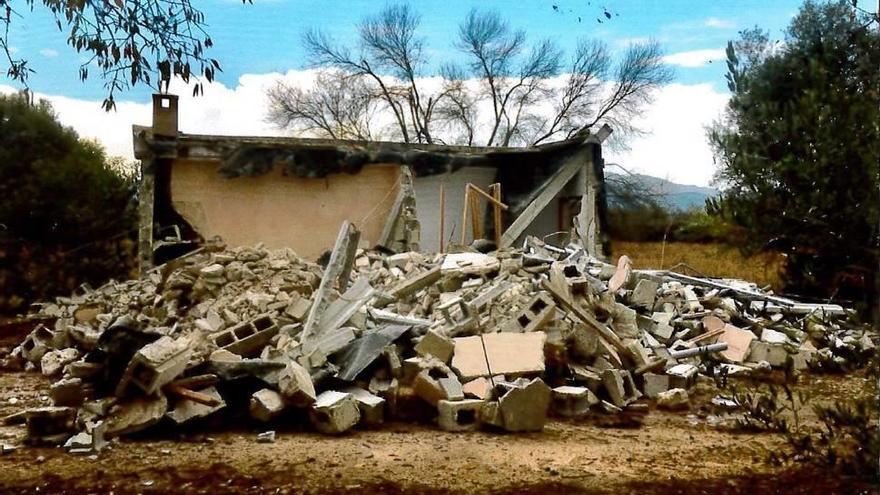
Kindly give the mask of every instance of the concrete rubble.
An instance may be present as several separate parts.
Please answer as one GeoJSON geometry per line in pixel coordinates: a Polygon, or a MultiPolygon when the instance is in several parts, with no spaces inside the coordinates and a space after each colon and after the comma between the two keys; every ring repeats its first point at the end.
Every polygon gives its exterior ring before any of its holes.
{"type": "Polygon", "coordinates": [[[592,257],[576,245],[556,247],[528,237],[521,248],[482,253],[462,247],[449,254],[399,253],[362,249],[346,225],[325,267],[301,259],[290,249],[230,248],[214,243],[154,269],[140,279],[106,285],[35,306],[29,317],[36,329],[0,365],[38,371],[57,380],[48,393],[54,406],[24,411],[5,420],[26,422],[31,443],[65,445],[72,453],[98,452],[106,439],[152,428],[223,424],[225,420],[252,422],[260,441],[274,441],[275,430],[295,424],[333,435],[397,420],[434,422],[443,430],[457,432],[481,429],[515,432],[541,431],[549,415],[570,418],[644,410],[647,406],[686,410],[689,389],[713,367],[725,367],[732,373],[757,373],[770,367],[807,370],[875,351],[877,334],[855,322],[852,312],[836,305],[805,304],[777,296],[742,281],[695,278],[671,272],[640,270],[625,255],[612,265],[592,257]]]}

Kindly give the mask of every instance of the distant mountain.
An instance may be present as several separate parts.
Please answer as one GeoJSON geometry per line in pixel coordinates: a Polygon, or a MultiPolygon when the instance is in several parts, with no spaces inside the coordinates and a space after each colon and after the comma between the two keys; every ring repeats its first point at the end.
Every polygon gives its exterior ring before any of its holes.
{"type": "MultiPolygon", "coordinates": [[[[707,198],[717,195],[719,191],[715,188],[674,183],[665,179],[642,174],[616,174],[609,171],[606,175],[609,180],[616,178],[625,179],[629,181],[634,181],[637,187],[646,191],[667,207],[675,209],[688,209],[694,207],[703,207],[707,198]]],[[[614,200],[612,191],[609,199],[613,204],[614,200]]]]}

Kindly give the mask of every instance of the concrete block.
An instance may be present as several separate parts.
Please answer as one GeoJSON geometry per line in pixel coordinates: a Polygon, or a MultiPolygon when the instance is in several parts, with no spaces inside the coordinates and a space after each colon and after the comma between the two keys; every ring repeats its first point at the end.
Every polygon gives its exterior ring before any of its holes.
{"type": "Polygon", "coordinates": [[[721,356],[730,361],[736,363],[743,363],[748,356],[751,348],[751,344],[755,339],[754,334],[750,331],[741,329],[729,324],[724,324],[722,333],[717,337],[716,342],[723,342],[728,344],[728,348],[720,353],[721,356]]]}
{"type": "Polygon", "coordinates": [[[513,432],[530,431],[541,431],[545,423],[551,399],[551,390],[541,379],[535,378],[530,381],[522,380],[506,391],[499,400],[499,406],[503,421],[503,426],[505,430],[513,432]]]}
{"type": "Polygon", "coordinates": [[[624,407],[626,404],[626,392],[622,370],[612,369],[607,369],[603,371],[603,384],[608,396],[613,404],[618,407],[624,407]]]}
{"type": "Polygon", "coordinates": [[[167,412],[166,416],[177,424],[182,424],[194,419],[208,416],[224,408],[226,403],[214,387],[209,387],[196,391],[210,397],[218,401],[217,405],[211,406],[187,399],[182,399],[177,401],[172,409],[167,412]]]}
{"type": "Polygon", "coordinates": [[[779,368],[784,367],[788,353],[784,346],[777,344],[772,344],[761,341],[755,340],[751,342],[749,357],[748,360],[751,362],[767,361],[772,367],[779,368]]]}
{"type": "Polygon", "coordinates": [[[589,413],[591,407],[599,402],[598,398],[587,387],[565,386],[561,386],[552,389],[552,408],[554,413],[563,417],[580,417],[589,413]]]}
{"type": "Polygon", "coordinates": [[[255,392],[251,397],[249,404],[249,410],[251,417],[259,421],[266,422],[270,421],[279,415],[284,411],[285,405],[283,397],[278,392],[266,388],[255,392]]]}
{"type": "Polygon", "coordinates": [[[657,404],[659,408],[673,410],[684,410],[690,407],[688,392],[684,389],[680,388],[675,388],[659,394],[657,398],[657,404]]]}
{"type": "Polygon", "coordinates": [[[444,378],[440,378],[438,381],[444,393],[446,400],[453,401],[464,400],[464,394],[462,385],[456,376],[449,376],[444,378]]]}
{"type": "Polygon", "coordinates": [[[581,383],[593,392],[594,394],[598,392],[602,384],[602,376],[597,370],[588,367],[569,364],[569,369],[574,379],[579,383],[581,383]]]}
{"type": "Polygon", "coordinates": [[[533,375],[543,373],[545,368],[544,357],[544,347],[546,336],[545,332],[517,333],[496,333],[466,337],[454,338],[455,350],[452,361],[452,366],[463,380],[481,377],[488,377],[490,373],[498,375],[515,376],[533,375]],[[489,364],[487,368],[487,355],[489,364]]]}
{"type": "Polygon", "coordinates": [[[426,332],[414,349],[419,356],[432,356],[438,359],[445,364],[449,363],[455,349],[455,345],[451,339],[439,333],[438,331],[431,329],[426,332]]]}
{"type": "Polygon", "coordinates": [[[365,390],[358,387],[351,387],[343,390],[343,392],[348,393],[353,396],[357,403],[361,416],[361,424],[368,426],[376,426],[384,423],[384,416],[386,400],[365,390]]]}
{"type": "Polygon", "coordinates": [[[472,431],[478,429],[480,422],[480,414],[484,401],[476,399],[452,401],[442,400],[438,402],[438,422],[441,429],[454,432],[465,431],[472,431]]]}
{"type": "Polygon", "coordinates": [[[642,279],[637,282],[636,286],[631,295],[630,300],[634,306],[643,308],[649,311],[653,309],[654,304],[657,292],[659,288],[659,284],[653,280],[647,279],[642,279]]]}
{"type": "Polygon", "coordinates": [[[283,397],[293,405],[299,407],[309,406],[315,402],[316,396],[314,385],[308,372],[300,364],[293,362],[289,362],[279,374],[278,383],[279,390],[283,397]]]}
{"type": "Polygon", "coordinates": [[[291,302],[287,306],[284,312],[288,316],[298,322],[303,322],[307,316],[311,307],[312,301],[294,292],[291,302]]]}
{"type": "Polygon", "coordinates": [[[649,398],[656,399],[659,394],[670,389],[670,377],[664,374],[646,373],[643,375],[644,385],[643,389],[645,395],[649,398]]]}
{"type": "Polygon", "coordinates": [[[530,332],[534,332],[540,329],[554,318],[556,309],[556,305],[552,298],[544,291],[540,291],[534,295],[527,305],[525,309],[518,314],[514,319],[518,331],[523,333],[530,332]]]}
{"type": "Polygon", "coordinates": [[[80,407],[83,403],[94,395],[94,387],[92,384],[83,382],[81,378],[67,378],[55,382],[50,388],[50,396],[54,406],[75,407],[80,407]]]}
{"type": "Polygon", "coordinates": [[[434,406],[441,400],[448,399],[446,392],[440,382],[440,378],[446,378],[448,377],[437,369],[430,369],[422,371],[417,374],[412,386],[414,393],[428,403],[434,406]]]}
{"type": "Polygon", "coordinates": [[[35,445],[50,444],[60,444],[68,438],[71,432],[75,430],[76,409],[69,407],[43,407],[24,411],[27,428],[27,442],[35,445]]]}
{"type": "Polygon", "coordinates": [[[479,419],[482,424],[490,425],[499,428],[504,428],[504,421],[499,402],[485,402],[483,406],[480,410],[480,415],[479,419]]]}
{"type": "Polygon", "coordinates": [[[135,385],[148,395],[155,393],[182,373],[186,367],[192,350],[187,340],[183,339],[175,340],[167,336],[163,336],[154,342],[143,347],[133,356],[116,390],[116,396],[122,396],[130,383],[135,385]]]}
{"type": "Polygon", "coordinates": [[[695,383],[698,370],[694,364],[683,363],[674,366],[666,370],[666,373],[669,377],[669,384],[670,388],[677,388],[690,389],[695,383]]]}
{"type": "Polygon", "coordinates": [[[211,340],[217,347],[242,356],[249,357],[258,355],[262,350],[279,331],[279,327],[273,318],[268,315],[263,315],[254,319],[210,336],[211,340]]]}
{"type": "Polygon", "coordinates": [[[319,431],[326,434],[338,434],[346,432],[357,424],[360,420],[360,412],[355,398],[350,394],[337,391],[325,391],[318,396],[310,411],[309,417],[313,426],[319,431]]]}
{"type": "Polygon", "coordinates": [[[784,333],[767,328],[762,329],[760,340],[767,343],[772,344],[777,344],[779,345],[786,344],[789,340],[787,336],[784,333]]]}
{"type": "Polygon", "coordinates": [[[39,363],[45,353],[53,349],[53,343],[56,337],[54,332],[43,325],[38,325],[25,339],[21,345],[22,353],[22,357],[33,363],[39,363]]]}

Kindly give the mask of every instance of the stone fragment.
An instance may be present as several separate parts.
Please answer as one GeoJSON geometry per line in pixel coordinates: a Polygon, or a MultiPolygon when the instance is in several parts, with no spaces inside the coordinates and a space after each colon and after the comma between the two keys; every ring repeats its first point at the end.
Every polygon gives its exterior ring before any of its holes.
{"type": "Polygon", "coordinates": [[[283,397],[276,391],[269,389],[261,389],[253,394],[250,400],[249,407],[250,416],[259,421],[266,422],[270,421],[282,413],[285,406],[283,397]]]}
{"type": "Polygon", "coordinates": [[[44,376],[55,376],[61,373],[61,372],[66,365],[76,360],[79,356],[79,351],[74,348],[68,348],[64,349],[45,352],[40,359],[41,371],[44,376]]]}
{"type": "Polygon", "coordinates": [[[443,363],[448,364],[452,356],[455,349],[455,345],[451,339],[440,334],[438,331],[431,329],[426,332],[414,349],[419,356],[432,356],[438,359],[443,363]]]}
{"type": "Polygon", "coordinates": [[[480,415],[484,400],[468,399],[466,400],[450,401],[444,400],[438,401],[438,423],[441,429],[454,432],[467,431],[472,431],[478,429],[480,422],[480,415]]]}
{"type": "Polygon", "coordinates": [[[564,417],[580,417],[588,414],[591,407],[599,402],[598,398],[587,387],[567,386],[560,386],[552,389],[552,408],[555,414],[564,417]]]}
{"type": "Polygon", "coordinates": [[[340,434],[350,429],[360,421],[360,414],[356,400],[351,394],[337,391],[325,391],[318,396],[310,411],[309,417],[314,427],[319,431],[326,434],[340,434]]]}
{"type": "Polygon", "coordinates": [[[302,407],[310,405],[316,401],[316,392],[311,378],[307,371],[300,364],[293,362],[289,362],[281,372],[278,379],[278,385],[280,393],[292,404],[298,407],[302,407]]]}
{"type": "Polygon", "coordinates": [[[676,388],[660,393],[657,397],[657,404],[659,408],[671,410],[679,410],[688,409],[690,406],[689,398],[687,390],[680,388],[676,388]]]}
{"type": "Polygon", "coordinates": [[[89,398],[94,394],[94,387],[90,384],[84,383],[82,379],[78,378],[66,378],[55,382],[50,388],[50,396],[54,406],[79,407],[89,398]]]}
{"type": "Polygon", "coordinates": [[[455,350],[451,365],[463,380],[481,377],[486,377],[492,374],[511,376],[533,375],[543,373],[545,368],[544,357],[544,347],[546,336],[545,332],[518,333],[496,333],[466,337],[454,338],[455,350]]]}
{"type": "Polygon", "coordinates": [[[265,432],[259,433],[257,437],[257,443],[274,443],[276,438],[276,433],[273,429],[265,432]]]}
{"type": "Polygon", "coordinates": [[[687,363],[683,363],[674,366],[666,370],[666,373],[669,377],[669,388],[677,388],[690,389],[695,383],[698,369],[695,365],[687,363]]]}
{"type": "Polygon", "coordinates": [[[464,398],[464,394],[462,385],[456,376],[447,376],[438,380],[440,386],[444,393],[446,400],[452,401],[463,400],[464,398]]]}
{"type": "Polygon", "coordinates": [[[530,381],[521,379],[510,387],[499,400],[499,407],[503,421],[503,426],[505,430],[513,432],[538,431],[542,430],[546,420],[551,398],[551,390],[539,377],[530,381]]]}
{"type": "Polygon", "coordinates": [[[659,288],[659,284],[652,280],[643,278],[637,282],[636,286],[631,295],[630,300],[634,306],[650,310],[653,308],[657,292],[659,288]]]}
{"type": "Polygon", "coordinates": [[[784,333],[767,328],[762,329],[760,340],[767,343],[772,344],[778,344],[780,345],[788,343],[788,337],[784,333]]]}
{"type": "Polygon", "coordinates": [[[784,367],[788,356],[788,352],[783,345],[777,344],[772,344],[762,341],[754,340],[751,344],[748,360],[751,362],[758,362],[765,361],[773,367],[778,368],[784,367]]]}

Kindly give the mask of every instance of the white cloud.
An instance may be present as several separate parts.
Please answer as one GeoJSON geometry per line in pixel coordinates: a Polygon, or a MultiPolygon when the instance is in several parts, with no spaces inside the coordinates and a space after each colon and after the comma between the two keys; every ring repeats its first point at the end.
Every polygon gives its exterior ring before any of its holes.
{"type": "Polygon", "coordinates": [[[39,53],[43,56],[47,58],[53,58],[58,56],[59,54],[57,50],[51,49],[46,48],[39,51],[39,53]]]}
{"type": "Polygon", "coordinates": [[[721,116],[724,106],[728,100],[728,95],[715,91],[711,83],[693,85],[671,84],[659,90],[654,103],[636,125],[648,134],[630,142],[628,151],[608,150],[604,152],[606,163],[617,163],[631,171],[664,178],[678,183],[698,185],[708,185],[711,181],[714,170],[712,155],[706,136],[706,127],[721,116]]]}
{"type": "Polygon", "coordinates": [[[701,67],[713,61],[725,59],[726,53],[724,49],[702,49],[675,53],[665,56],[664,61],[670,64],[690,68],[701,67]]]}
{"type": "Polygon", "coordinates": [[[10,54],[14,55],[15,54],[21,50],[17,47],[13,46],[9,46],[8,49],[10,54]]]}
{"type": "MultiPolygon", "coordinates": [[[[606,150],[606,162],[620,164],[629,169],[683,183],[705,185],[711,180],[713,169],[711,153],[706,140],[704,127],[719,116],[728,96],[715,91],[710,84],[687,85],[671,84],[658,90],[655,102],[636,125],[650,134],[632,141],[628,151],[606,150]]],[[[280,79],[304,85],[311,85],[316,74],[312,71],[290,71],[285,74],[276,73],[243,75],[233,89],[219,83],[205,84],[205,96],[192,97],[190,88],[181,83],[172,83],[171,91],[180,95],[180,128],[183,132],[197,134],[246,135],[280,135],[285,134],[264,121],[266,104],[265,90],[280,79]]],[[[38,93],[36,97],[48,99],[53,105],[62,123],[74,128],[81,136],[98,140],[105,146],[109,154],[132,158],[131,124],[149,125],[151,120],[151,104],[117,100],[117,111],[103,112],[99,100],[82,100],[38,93]]],[[[0,93],[15,93],[15,88],[0,85],[0,93]]],[[[437,80],[424,80],[425,88],[436,86],[437,80]]]]}
{"type": "Polygon", "coordinates": [[[736,25],[732,21],[728,20],[721,19],[714,17],[710,17],[704,21],[704,26],[713,28],[724,29],[732,28],[736,25]]]}

